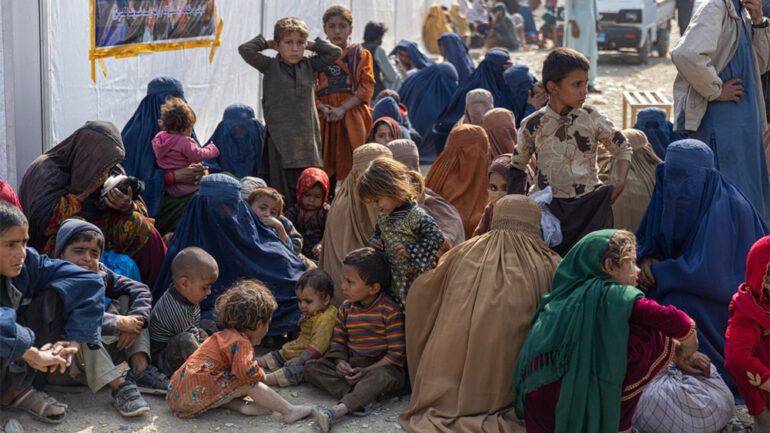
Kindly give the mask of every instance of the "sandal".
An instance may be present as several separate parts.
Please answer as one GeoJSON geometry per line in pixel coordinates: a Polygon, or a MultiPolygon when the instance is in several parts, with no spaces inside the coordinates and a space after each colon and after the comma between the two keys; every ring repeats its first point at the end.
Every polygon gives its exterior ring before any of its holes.
{"type": "Polygon", "coordinates": [[[20,394],[15,398],[10,407],[27,412],[39,421],[54,424],[62,423],[66,416],[67,405],[59,402],[42,391],[38,391],[31,387],[20,394]],[[65,412],[58,414],[53,414],[45,415],[51,407],[59,407],[65,409],[65,412]]]}
{"type": "Polygon", "coordinates": [[[312,413],[322,432],[325,433],[329,433],[332,427],[336,421],[336,413],[330,408],[320,406],[313,409],[312,413]]]}

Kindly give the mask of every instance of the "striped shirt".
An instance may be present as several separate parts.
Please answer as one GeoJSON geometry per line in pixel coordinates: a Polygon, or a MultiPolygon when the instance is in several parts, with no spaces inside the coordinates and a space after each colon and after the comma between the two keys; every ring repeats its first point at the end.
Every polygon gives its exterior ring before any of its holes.
{"type": "Polygon", "coordinates": [[[400,307],[393,299],[383,293],[370,306],[364,309],[358,304],[347,300],[339,307],[330,346],[329,353],[351,351],[361,356],[376,358],[384,358],[395,365],[401,367],[405,366],[405,334],[404,317],[400,307]]]}
{"type": "Polygon", "coordinates": [[[200,342],[201,338],[198,328],[200,321],[201,313],[200,306],[187,301],[172,285],[161,297],[152,310],[149,329],[151,340],[162,343],[166,343],[172,338],[184,332],[188,331],[198,336],[200,342]]]}

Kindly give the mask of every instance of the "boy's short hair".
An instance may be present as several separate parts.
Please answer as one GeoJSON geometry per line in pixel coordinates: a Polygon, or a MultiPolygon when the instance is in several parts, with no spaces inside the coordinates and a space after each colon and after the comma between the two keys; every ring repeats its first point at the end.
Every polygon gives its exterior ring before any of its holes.
{"type": "Polygon", "coordinates": [[[372,286],[377,283],[380,284],[381,290],[389,290],[392,278],[390,265],[385,255],[370,247],[364,247],[351,252],[343,259],[343,264],[353,267],[361,278],[367,285],[372,286]]]}
{"type": "Polygon", "coordinates": [[[196,121],[196,115],[190,106],[183,100],[177,97],[168,97],[165,102],[161,107],[161,116],[158,121],[159,125],[164,131],[180,133],[186,129],[194,125],[196,121]]]}
{"type": "Polygon", "coordinates": [[[283,213],[284,200],[282,195],[275,189],[270,187],[258,187],[251,192],[246,200],[250,207],[252,205],[260,198],[266,196],[278,201],[279,203],[279,216],[283,213]]]}
{"type": "Polygon", "coordinates": [[[327,296],[331,299],[334,295],[334,285],[332,280],[328,273],[319,268],[306,270],[299,278],[296,285],[296,291],[307,287],[312,287],[318,294],[327,296]]]}
{"type": "Polygon", "coordinates": [[[0,235],[12,228],[18,226],[28,226],[28,222],[26,217],[22,212],[22,211],[15,206],[5,201],[0,200],[0,235]]]}
{"type": "Polygon", "coordinates": [[[386,33],[388,29],[383,22],[378,22],[370,21],[365,26],[363,38],[364,42],[370,43],[376,41],[386,33]]]}
{"type": "Polygon", "coordinates": [[[620,267],[625,260],[636,260],[636,239],[634,234],[626,230],[617,230],[610,240],[607,248],[602,255],[600,263],[602,267],[608,258],[611,262],[611,266],[616,267],[620,267]]]}
{"type": "Polygon", "coordinates": [[[195,279],[210,275],[218,275],[219,271],[217,262],[211,255],[201,248],[192,246],[182,249],[174,258],[171,265],[172,281],[177,281],[184,277],[195,279]]]}
{"type": "Polygon", "coordinates": [[[336,4],[326,9],[322,17],[322,21],[325,27],[329,19],[336,16],[340,17],[346,21],[347,21],[349,25],[353,25],[353,19],[352,12],[346,7],[342,5],[336,4]]]}
{"type": "Polygon", "coordinates": [[[377,102],[386,97],[390,97],[394,99],[397,104],[401,103],[400,95],[395,90],[389,89],[383,89],[376,97],[374,104],[376,105],[377,102]]]}
{"type": "Polygon", "coordinates": [[[243,280],[236,283],[216,299],[215,305],[215,316],[219,325],[224,328],[231,328],[239,331],[254,330],[261,324],[268,324],[278,305],[270,290],[261,283],[254,280],[243,280]]]}
{"type": "Polygon", "coordinates": [[[582,54],[570,48],[560,47],[551,51],[543,63],[542,76],[542,81],[546,91],[548,91],[547,82],[552,81],[558,83],[568,75],[572,71],[577,70],[590,71],[590,64],[587,58],[582,54]]]}
{"type": "Polygon", "coordinates": [[[307,25],[301,19],[293,17],[286,17],[278,20],[274,27],[274,36],[273,38],[276,43],[280,42],[281,40],[286,34],[295,32],[305,39],[309,38],[309,31],[307,25]]]}

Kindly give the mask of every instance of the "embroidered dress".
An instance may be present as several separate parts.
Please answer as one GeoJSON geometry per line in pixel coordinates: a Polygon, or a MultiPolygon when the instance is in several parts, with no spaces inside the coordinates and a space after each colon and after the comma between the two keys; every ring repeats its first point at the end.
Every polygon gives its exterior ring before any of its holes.
{"type": "Polygon", "coordinates": [[[375,232],[372,238],[382,240],[385,253],[391,266],[392,278],[391,291],[393,298],[403,306],[405,303],[407,293],[411,284],[417,276],[429,269],[430,265],[444,241],[444,235],[435,220],[413,202],[409,202],[396,209],[389,215],[379,214],[375,228],[375,232]],[[402,243],[410,257],[396,257],[396,251],[393,246],[396,243],[402,243]]]}

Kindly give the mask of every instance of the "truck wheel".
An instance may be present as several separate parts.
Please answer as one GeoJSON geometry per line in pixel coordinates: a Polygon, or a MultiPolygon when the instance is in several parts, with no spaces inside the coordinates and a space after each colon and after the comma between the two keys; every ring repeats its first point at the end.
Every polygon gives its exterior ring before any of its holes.
{"type": "Polygon", "coordinates": [[[670,37],[671,25],[670,21],[667,22],[665,27],[658,29],[657,34],[658,35],[657,46],[658,55],[660,58],[664,58],[667,56],[670,45],[670,37]]]}
{"type": "Polygon", "coordinates": [[[639,64],[643,65],[648,63],[651,49],[651,41],[649,35],[648,35],[645,42],[643,46],[638,49],[638,58],[639,64]]]}

